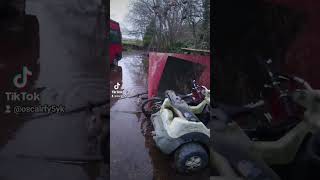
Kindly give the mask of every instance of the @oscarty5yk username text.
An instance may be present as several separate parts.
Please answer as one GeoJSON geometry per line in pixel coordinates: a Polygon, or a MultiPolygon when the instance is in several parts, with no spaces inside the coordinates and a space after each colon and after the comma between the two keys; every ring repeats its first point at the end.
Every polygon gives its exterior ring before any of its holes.
{"type": "Polygon", "coordinates": [[[4,113],[7,114],[12,113],[16,114],[27,113],[44,113],[49,114],[60,113],[64,113],[65,111],[65,107],[62,105],[48,105],[44,104],[46,105],[27,106],[21,105],[17,105],[13,106],[7,105],[5,106],[6,108],[4,113]]]}

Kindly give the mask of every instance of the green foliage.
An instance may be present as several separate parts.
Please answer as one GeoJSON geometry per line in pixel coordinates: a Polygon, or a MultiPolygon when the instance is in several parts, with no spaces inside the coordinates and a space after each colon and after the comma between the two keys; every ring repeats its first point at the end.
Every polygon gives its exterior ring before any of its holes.
{"type": "Polygon", "coordinates": [[[150,43],[151,45],[152,38],[153,36],[146,34],[145,34],[143,38],[143,47],[146,47],[144,48],[149,47],[150,43]]]}
{"type": "Polygon", "coordinates": [[[173,43],[168,49],[169,52],[181,53],[183,52],[181,48],[184,48],[188,47],[188,43],[184,42],[175,42],[177,43],[173,43]]]}
{"type": "Polygon", "coordinates": [[[123,45],[127,45],[142,46],[143,44],[143,42],[141,40],[137,39],[123,39],[122,42],[123,45]]]}

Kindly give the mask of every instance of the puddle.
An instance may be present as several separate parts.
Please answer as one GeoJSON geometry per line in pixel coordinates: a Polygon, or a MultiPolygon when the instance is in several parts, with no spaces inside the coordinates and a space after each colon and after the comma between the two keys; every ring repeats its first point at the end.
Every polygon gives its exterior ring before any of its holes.
{"type": "MultiPolygon", "coordinates": [[[[141,180],[160,180],[164,179],[169,180],[184,179],[188,180],[199,179],[203,180],[208,179],[210,173],[208,169],[196,174],[185,176],[178,174],[174,168],[172,160],[173,157],[165,155],[157,149],[151,135],[153,128],[149,119],[145,118],[142,113],[128,113],[128,111],[137,112],[141,111],[139,107],[140,103],[139,97],[116,100],[110,100],[114,101],[111,108],[110,121],[110,138],[111,150],[110,154],[111,162],[110,166],[111,174],[111,179],[132,180],[140,179],[141,180]]],[[[145,57],[137,53],[131,53],[124,56],[122,60],[118,62],[122,69],[122,87],[123,91],[131,95],[147,92],[147,63],[145,57]]],[[[119,75],[115,77],[121,77],[119,75]]]]}

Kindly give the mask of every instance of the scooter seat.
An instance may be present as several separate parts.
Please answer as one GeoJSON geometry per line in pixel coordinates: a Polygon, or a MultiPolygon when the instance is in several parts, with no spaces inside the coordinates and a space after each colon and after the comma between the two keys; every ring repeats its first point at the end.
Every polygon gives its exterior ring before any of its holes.
{"type": "Polygon", "coordinates": [[[167,90],[166,92],[166,96],[167,96],[171,103],[172,107],[179,111],[179,113],[178,114],[184,118],[189,121],[196,122],[200,122],[200,121],[196,115],[191,111],[188,104],[182,99],[173,92],[175,91],[167,90]]]}

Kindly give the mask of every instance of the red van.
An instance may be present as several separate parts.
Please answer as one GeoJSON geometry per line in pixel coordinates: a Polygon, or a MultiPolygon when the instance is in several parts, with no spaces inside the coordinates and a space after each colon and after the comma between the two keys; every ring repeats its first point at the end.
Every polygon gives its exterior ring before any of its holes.
{"type": "Polygon", "coordinates": [[[122,57],[122,37],[119,23],[115,21],[111,20],[110,21],[110,29],[109,36],[110,40],[109,51],[110,64],[117,64],[117,63],[122,57]]]}

